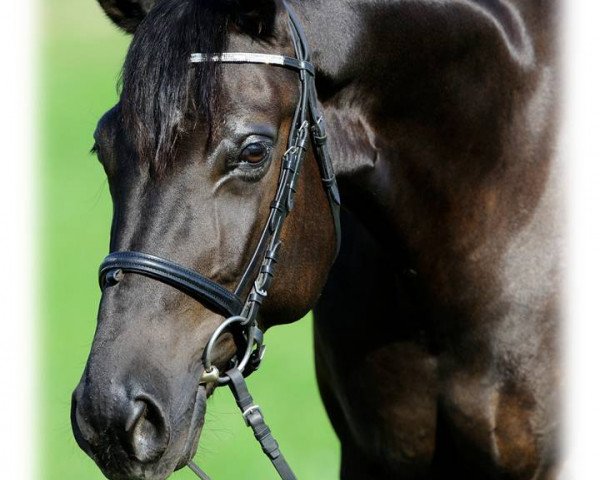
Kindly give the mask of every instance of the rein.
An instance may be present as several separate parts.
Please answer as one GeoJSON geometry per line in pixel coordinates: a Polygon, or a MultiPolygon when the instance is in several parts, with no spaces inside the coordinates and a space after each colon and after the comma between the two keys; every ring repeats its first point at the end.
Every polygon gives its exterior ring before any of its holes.
{"type": "MultiPolygon", "coordinates": [[[[298,73],[300,93],[288,139],[288,147],[283,157],[276,194],[271,206],[269,216],[257,246],[233,293],[202,275],[168,260],[144,253],[130,251],[114,252],[108,255],[100,266],[99,280],[102,290],[118,284],[126,272],[143,275],[176,288],[226,319],[212,334],[204,350],[202,360],[204,369],[199,384],[215,383],[219,386],[228,384],[246,423],[252,431],[282,480],[296,479],[265,422],[261,410],[254,402],[247,388],[244,378],[257,370],[264,355],[263,333],[258,326],[257,317],[273,279],[281,243],[280,238],[285,219],[293,208],[298,178],[310,139],[321,173],[323,186],[328,198],[336,235],[336,255],[341,241],[339,212],[340,198],[328,148],[324,120],[319,110],[314,77],[315,69],[311,62],[307,39],[296,15],[285,1],[296,58],[281,55],[229,52],[220,54],[192,53],[190,59],[192,64],[208,62],[242,64],[262,64],[294,70],[298,73]],[[245,342],[245,347],[240,348],[227,371],[223,375],[212,362],[213,349],[220,336],[227,331],[234,331],[245,342]],[[253,279],[252,288],[244,301],[239,297],[253,279]],[[259,272],[255,273],[260,261],[259,272]]],[[[190,461],[189,467],[200,479],[211,480],[196,464],[190,461]]]]}

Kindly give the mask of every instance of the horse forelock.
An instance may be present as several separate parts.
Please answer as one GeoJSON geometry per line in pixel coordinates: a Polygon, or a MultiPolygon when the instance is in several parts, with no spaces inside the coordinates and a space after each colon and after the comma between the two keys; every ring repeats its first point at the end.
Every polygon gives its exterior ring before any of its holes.
{"type": "Polygon", "coordinates": [[[211,113],[216,107],[215,103],[218,98],[218,68],[212,63],[189,64],[190,54],[194,52],[221,53],[226,47],[230,15],[225,8],[224,3],[213,0],[163,0],[153,8],[137,29],[126,58],[121,79],[121,112],[124,128],[141,162],[148,162],[153,172],[158,175],[163,172],[175,156],[178,139],[201,118],[206,118],[210,124],[211,113]]]}

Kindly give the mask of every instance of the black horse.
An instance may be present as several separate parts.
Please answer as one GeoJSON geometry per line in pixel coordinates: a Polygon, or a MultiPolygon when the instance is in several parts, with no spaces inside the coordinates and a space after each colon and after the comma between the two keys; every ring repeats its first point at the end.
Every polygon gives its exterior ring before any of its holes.
{"type": "MultiPolygon", "coordinates": [[[[306,32],[316,70],[316,86],[343,201],[341,249],[336,259],[336,233],[314,146],[309,149],[296,189],[295,207],[282,229],[277,272],[258,319],[261,329],[297,320],[314,307],[317,372],[322,398],[342,445],[342,479],[553,478],[558,474],[560,263],[560,168],[554,156],[557,75],[555,46],[557,7],[554,3],[517,0],[345,0],[305,0],[290,2],[306,32]]],[[[192,53],[251,52],[296,56],[285,4],[277,0],[99,0],[109,17],[134,36],[125,64],[120,102],[99,121],[95,148],[108,176],[114,207],[110,250],[147,252],[187,266],[227,289],[234,290],[252,257],[272,208],[298,100],[298,72],[258,64],[189,63],[192,53]]],[[[73,398],[72,420],[76,439],[110,479],[162,479],[186,465],[196,450],[207,398],[216,384],[197,384],[206,371],[202,352],[224,317],[177,289],[140,274],[115,277],[103,294],[92,352],[73,398]]],[[[226,335],[215,344],[212,361],[221,371],[238,350],[236,335],[226,335]]]]}

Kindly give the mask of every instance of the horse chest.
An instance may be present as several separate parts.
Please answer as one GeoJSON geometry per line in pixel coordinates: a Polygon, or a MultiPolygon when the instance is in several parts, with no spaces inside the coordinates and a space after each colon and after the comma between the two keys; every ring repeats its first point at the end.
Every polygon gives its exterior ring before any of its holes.
{"type": "Polygon", "coordinates": [[[324,402],[334,426],[348,455],[361,458],[361,466],[369,465],[374,478],[416,478],[427,477],[440,470],[478,478],[501,469],[515,478],[532,478],[542,465],[544,453],[539,434],[541,404],[524,384],[507,384],[486,367],[480,370],[464,367],[449,355],[433,356],[417,342],[390,342],[354,355],[344,348],[336,348],[336,343],[317,322],[316,334],[318,378],[324,402]]]}
{"type": "Polygon", "coordinates": [[[355,450],[375,463],[394,470],[400,469],[404,474],[427,471],[435,450],[436,386],[435,382],[436,360],[419,345],[407,342],[382,345],[350,359],[350,352],[330,349],[325,335],[317,328],[317,372],[323,398],[337,432],[347,449],[355,450]],[[397,362],[398,358],[405,358],[406,362],[397,362]],[[347,367],[349,363],[353,364],[349,372],[347,367]]]}

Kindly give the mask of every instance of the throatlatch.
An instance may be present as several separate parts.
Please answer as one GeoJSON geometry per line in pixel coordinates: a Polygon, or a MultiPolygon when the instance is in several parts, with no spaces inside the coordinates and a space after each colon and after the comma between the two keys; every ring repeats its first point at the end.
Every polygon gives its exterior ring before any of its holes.
{"type": "MultiPolygon", "coordinates": [[[[291,32],[296,58],[278,55],[239,52],[213,53],[192,53],[190,59],[191,64],[209,62],[243,64],[262,64],[294,70],[299,74],[300,94],[288,139],[288,148],[283,157],[276,195],[272,203],[268,219],[256,248],[234,292],[228,290],[200,274],[168,260],[140,252],[112,252],[100,266],[99,277],[102,290],[118,284],[126,272],[143,275],[178,289],[226,319],[212,334],[203,352],[204,371],[199,384],[215,383],[219,386],[228,384],[247,424],[253,430],[255,437],[283,480],[297,480],[265,422],[261,411],[249,394],[244,378],[258,368],[264,354],[263,333],[258,327],[257,318],[260,307],[267,296],[273,278],[281,244],[280,238],[285,219],[293,208],[298,179],[310,139],[320,169],[322,180],[330,205],[336,238],[336,255],[341,241],[339,213],[340,197],[327,144],[327,138],[323,116],[319,112],[314,78],[315,70],[310,60],[310,53],[305,35],[298,19],[292,9],[284,2],[289,15],[291,32]],[[212,362],[212,353],[219,337],[226,332],[234,333],[244,347],[239,349],[228,371],[223,376],[212,362]],[[240,297],[250,284],[260,261],[260,266],[249,293],[243,302],[240,297]]],[[[189,466],[200,479],[210,480],[209,476],[191,461],[189,466]]]]}

